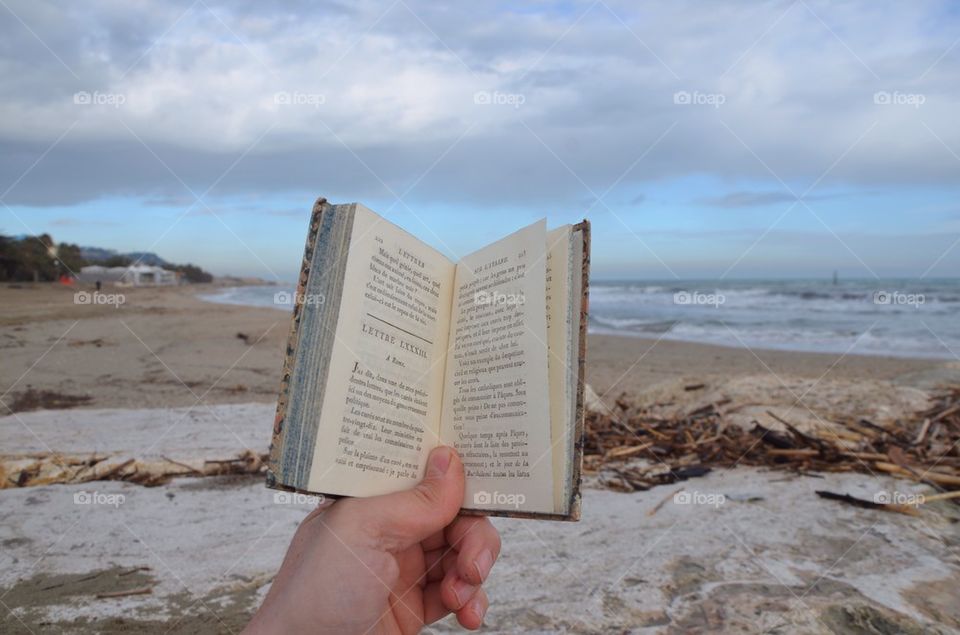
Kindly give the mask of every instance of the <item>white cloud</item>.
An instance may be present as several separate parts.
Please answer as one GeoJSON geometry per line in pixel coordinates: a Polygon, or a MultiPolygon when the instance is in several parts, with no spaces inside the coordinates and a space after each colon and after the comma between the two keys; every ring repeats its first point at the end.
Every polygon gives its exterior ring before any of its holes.
{"type": "MultiPolygon", "coordinates": [[[[780,2],[758,5],[735,2],[687,3],[581,3],[568,10],[537,4],[528,13],[479,4],[450,11],[426,2],[310,5],[287,12],[253,3],[230,6],[148,1],[125,3],[103,0],[63,10],[56,3],[22,0],[8,4],[45,44],[41,44],[18,20],[6,20],[0,31],[7,43],[0,61],[0,146],[9,151],[0,168],[13,181],[72,121],[80,121],[57,150],[67,156],[85,155],[92,168],[73,195],[85,199],[122,190],[183,190],[130,131],[201,192],[226,166],[260,139],[246,159],[257,174],[222,182],[226,189],[316,188],[316,177],[289,170],[292,163],[312,162],[336,183],[355,183],[358,170],[373,188],[381,187],[340,143],[360,155],[383,180],[401,190],[467,132],[436,172],[455,176],[454,182],[422,184],[438,200],[494,192],[502,199],[525,200],[584,190],[579,179],[600,194],[672,125],[676,124],[622,184],[706,172],[733,179],[782,180],[801,192],[829,170],[822,184],[955,183],[960,140],[954,114],[960,97],[958,48],[950,52],[958,20],[945,4],[900,3],[879,9],[872,3],[780,2]],[[922,106],[874,103],[878,90],[925,96],[922,106]],[[76,104],[73,96],[82,90],[102,103],[76,104]],[[678,91],[692,95],[691,103],[675,103],[678,91]],[[478,91],[492,96],[489,103],[476,103],[478,91]],[[289,94],[291,103],[278,103],[277,94],[289,94]]],[[[24,180],[9,200],[39,200],[48,195],[41,180],[24,180]]],[[[51,160],[45,178],[67,168],[51,160]]]]}

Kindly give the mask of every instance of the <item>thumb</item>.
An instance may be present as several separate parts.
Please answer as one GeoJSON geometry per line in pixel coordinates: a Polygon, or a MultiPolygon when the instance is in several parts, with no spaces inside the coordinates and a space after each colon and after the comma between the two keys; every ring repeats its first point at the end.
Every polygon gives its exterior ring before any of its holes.
{"type": "Polygon", "coordinates": [[[378,539],[380,548],[389,551],[400,551],[420,542],[443,529],[452,522],[459,512],[464,498],[464,471],[462,463],[455,450],[445,445],[434,449],[428,457],[425,476],[421,482],[411,489],[358,501],[362,506],[363,525],[378,539]]]}

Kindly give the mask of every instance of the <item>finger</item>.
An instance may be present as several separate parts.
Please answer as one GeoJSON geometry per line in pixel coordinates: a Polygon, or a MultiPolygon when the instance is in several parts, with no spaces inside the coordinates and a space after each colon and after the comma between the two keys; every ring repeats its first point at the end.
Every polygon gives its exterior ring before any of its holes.
{"type": "Polygon", "coordinates": [[[447,572],[455,568],[457,555],[456,553],[447,548],[425,553],[426,573],[425,580],[429,582],[442,580],[447,572]]]}
{"type": "Polygon", "coordinates": [[[458,622],[465,628],[472,630],[478,629],[483,625],[483,621],[489,605],[489,599],[484,590],[480,588],[472,599],[468,602],[466,606],[456,612],[458,622]]]}
{"type": "Polygon", "coordinates": [[[444,574],[442,566],[443,551],[439,550],[424,552],[425,574],[424,579],[428,582],[441,579],[444,574]]]}
{"type": "Polygon", "coordinates": [[[463,579],[475,585],[482,584],[488,576],[500,552],[501,544],[499,533],[487,517],[460,517],[446,531],[448,542],[455,547],[459,553],[458,560],[458,572],[463,579]]]}
{"type": "Polygon", "coordinates": [[[428,625],[440,620],[450,614],[451,610],[446,607],[441,598],[441,586],[439,582],[427,584],[423,591],[424,625],[428,625]]]}
{"type": "Polygon", "coordinates": [[[461,578],[454,569],[447,572],[441,584],[441,597],[445,605],[453,611],[457,611],[466,606],[469,601],[473,599],[480,587],[469,583],[461,578]]]}
{"type": "Polygon", "coordinates": [[[442,548],[446,545],[446,538],[442,530],[436,532],[424,540],[421,546],[425,552],[431,551],[442,548]]]}
{"type": "Polygon", "coordinates": [[[449,524],[456,516],[462,504],[464,493],[464,473],[462,463],[453,448],[443,446],[433,449],[428,459],[425,478],[412,489],[391,494],[362,499],[350,499],[340,509],[342,514],[351,514],[355,522],[354,526],[362,529],[377,542],[378,547],[387,551],[396,552],[422,542],[449,524]]]}

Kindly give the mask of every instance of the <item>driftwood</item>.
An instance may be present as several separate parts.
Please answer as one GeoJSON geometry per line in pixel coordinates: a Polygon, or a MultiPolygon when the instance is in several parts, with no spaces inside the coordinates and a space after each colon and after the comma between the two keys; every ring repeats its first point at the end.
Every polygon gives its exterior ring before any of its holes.
{"type": "Polygon", "coordinates": [[[834,500],[849,505],[861,508],[878,510],[914,516],[919,515],[919,512],[913,507],[905,505],[888,503],[880,503],[859,498],[846,494],[840,494],[828,491],[819,490],[815,492],[819,497],[829,500],[834,500]]]}
{"type": "Polygon", "coordinates": [[[144,595],[152,593],[153,587],[143,587],[143,588],[121,591],[107,592],[97,593],[95,597],[99,599],[119,598],[137,595],[144,595]]]}
{"type": "Polygon", "coordinates": [[[140,459],[97,455],[91,456],[76,456],[57,454],[17,456],[0,456],[0,489],[58,484],[73,484],[107,480],[126,481],[148,486],[163,485],[174,477],[258,474],[263,473],[266,455],[247,450],[235,457],[211,460],[176,460],[165,457],[153,459],[140,459]]]}
{"type": "Polygon", "coordinates": [[[623,491],[644,490],[701,475],[714,468],[730,468],[738,465],[755,466],[804,474],[823,472],[857,472],[875,475],[888,474],[925,483],[946,495],[929,499],[959,501],[954,491],[960,491],[960,387],[953,387],[934,397],[934,407],[884,427],[863,417],[832,421],[834,430],[801,431],[783,416],[768,411],[769,416],[783,426],[784,432],[767,428],[755,420],[751,429],[727,423],[723,414],[742,409],[742,404],[723,409],[723,403],[709,404],[683,416],[665,417],[632,405],[625,394],[617,399],[613,407],[587,411],[586,419],[584,473],[598,475],[601,483],[612,489],[623,491]]]}

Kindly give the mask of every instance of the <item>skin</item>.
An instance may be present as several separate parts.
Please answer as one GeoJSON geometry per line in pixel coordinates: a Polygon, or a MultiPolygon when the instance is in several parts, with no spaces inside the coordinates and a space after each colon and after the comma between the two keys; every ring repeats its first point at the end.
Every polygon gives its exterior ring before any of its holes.
{"type": "Polygon", "coordinates": [[[500,552],[500,536],[487,518],[458,516],[464,495],[464,470],[456,451],[442,446],[431,453],[423,481],[410,490],[382,496],[360,499],[345,499],[311,513],[298,528],[279,571],[262,606],[243,633],[252,634],[293,633],[384,634],[413,634],[453,612],[462,626],[473,631],[481,626],[489,603],[482,586],[500,552]]]}

